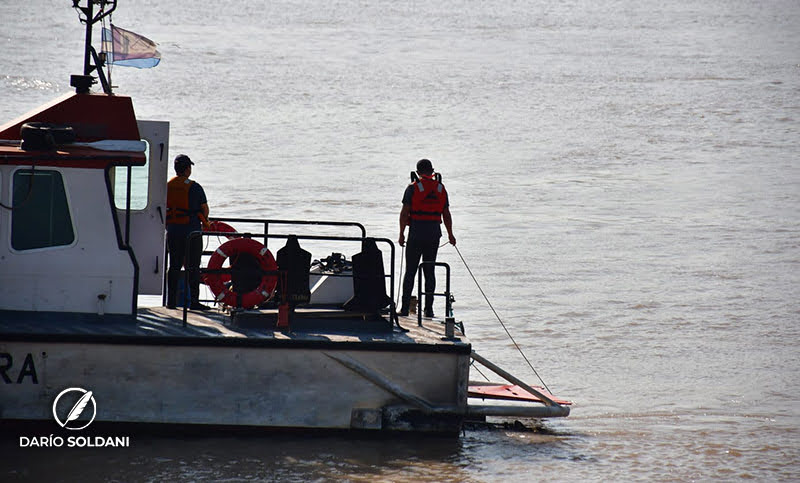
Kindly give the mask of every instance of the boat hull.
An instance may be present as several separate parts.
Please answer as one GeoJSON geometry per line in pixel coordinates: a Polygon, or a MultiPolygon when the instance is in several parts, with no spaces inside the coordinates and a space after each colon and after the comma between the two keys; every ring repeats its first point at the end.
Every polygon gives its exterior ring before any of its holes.
{"type": "Polygon", "coordinates": [[[218,339],[210,346],[183,339],[130,343],[123,337],[111,338],[104,342],[54,342],[18,340],[0,343],[0,417],[4,420],[53,421],[53,403],[60,392],[67,388],[76,387],[92,391],[96,402],[96,421],[110,423],[251,426],[276,428],[409,430],[420,431],[458,431],[462,414],[466,414],[469,355],[453,351],[417,351],[407,347],[397,350],[372,346],[365,350],[349,344],[339,348],[333,341],[298,345],[249,345],[218,339]],[[452,417],[442,418],[430,413],[432,408],[447,408],[452,417]],[[405,416],[431,414],[430,418],[405,416]]]}

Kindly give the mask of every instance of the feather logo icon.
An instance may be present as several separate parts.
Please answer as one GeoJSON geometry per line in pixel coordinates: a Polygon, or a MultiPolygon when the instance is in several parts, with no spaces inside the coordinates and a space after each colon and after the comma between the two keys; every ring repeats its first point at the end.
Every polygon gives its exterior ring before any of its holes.
{"type": "Polygon", "coordinates": [[[96,416],[96,403],[92,392],[78,387],[72,387],[64,390],[57,396],[53,404],[53,415],[55,420],[61,427],[71,430],[80,430],[89,426],[94,420],[96,416]],[[81,425],[82,421],[79,420],[86,410],[90,402],[92,409],[92,415],[88,422],[81,425]],[[64,414],[63,408],[70,408],[63,420],[59,417],[59,413],[64,414]],[[59,411],[59,403],[63,396],[67,396],[61,404],[62,411],[59,411]],[[77,401],[70,405],[71,401],[74,401],[76,396],[78,397],[77,401]],[[70,393],[78,392],[79,396],[70,393]]]}

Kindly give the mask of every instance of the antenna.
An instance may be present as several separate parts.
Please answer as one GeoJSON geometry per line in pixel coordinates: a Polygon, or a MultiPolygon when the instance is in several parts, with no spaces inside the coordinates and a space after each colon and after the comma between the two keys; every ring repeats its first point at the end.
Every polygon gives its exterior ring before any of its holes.
{"type": "Polygon", "coordinates": [[[73,6],[83,16],[79,18],[82,23],[86,24],[85,49],[84,52],[84,70],[82,76],[73,75],[71,78],[71,85],[76,88],[76,92],[81,93],[88,93],[88,87],[97,82],[91,74],[96,70],[105,94],[112,94],[112,89],[102,70],[105,60],[99,58],[97,52],[92,45],[92,34],[93,26],[104,18],[112,13],[117,7],[117,0],[85,0],[86,6],[81,6],[82,0],[72,0],[73,6]],[[94,10],[94,5],[99,5],[99,10],[95,15],[94,10]]]}

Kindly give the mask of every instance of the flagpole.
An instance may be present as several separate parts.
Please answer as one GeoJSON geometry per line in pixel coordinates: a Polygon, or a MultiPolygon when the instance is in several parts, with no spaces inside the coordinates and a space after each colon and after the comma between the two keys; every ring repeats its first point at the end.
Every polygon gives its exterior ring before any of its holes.
{"type": "MultiPolygon", "coordinates": [[[[111,90],[110,83],[106,81],[97,53],[92,46],[92,33],[94,24],[111,14],[116,8],[117,4],[117,0],[99,0],[100,8],[96,18],[94,14],[94,4],[97,0],[86,0],[86,7],[79,7],[81,0],[73,0],[73,6],[85,15],[85,20],[81,19],[86,25],[83,77],[91,80],[91,74],[96,69],[105,93],[111,94],[111,90]],[[106,10],[106,5],[111,5],[110,9],[106,10]],[[94,58],[94,65],[91,63],[94,58]]],[[[88,92],[88,87],[96,81],[90,80],[87,85],[82,88],[88,92]]]]}
{"type": "Polygon", "coordinates": [[[92,71],[91,60],[92,32],[94,23],[93,16],[93,0],[87,0],[87,7],[80,7],[80,10],[85,14],[86,18],[85,50],[84,55],[84,75],[90,75],[92,71]]]}

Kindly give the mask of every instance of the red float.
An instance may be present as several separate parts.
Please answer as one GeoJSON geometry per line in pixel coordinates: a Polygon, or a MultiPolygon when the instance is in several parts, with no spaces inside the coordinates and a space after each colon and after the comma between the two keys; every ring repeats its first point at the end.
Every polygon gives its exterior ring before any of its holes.
{"type": "MultiPolygon", "coordinates": [[[[246,293],[238,293],[231,284],[232,278],[230,274],[214,273],[206,273],[203,281],[208,285],[216,301],[234,307],[252,308],[259,305],[271,297],[276,287],[278,279],[277,274],[262,274],[258,287],[246,293]]],[[[211,256],[207,268],[213,270],[221,269],[224,261],[230,259],[230,267],[235,268],[239,259],[243,255],[248,255],[258,261],[258,269],[265,272],[277,271],[277,264],[271,252],[258,241],[248,238],[235,238],[224,243],[211,256]]]]}
{"type": "MultiPolygon", "coordinates": [[[[236,229],[226,223],[221,221],[216,220],[214,221],[210,221],[208,228],[203,231],[210,232],[237,233],[236,229]]],[[[239,238],[239,235],[233,236],[228,235],[225,237],[229,240],[239,238]]]]}

